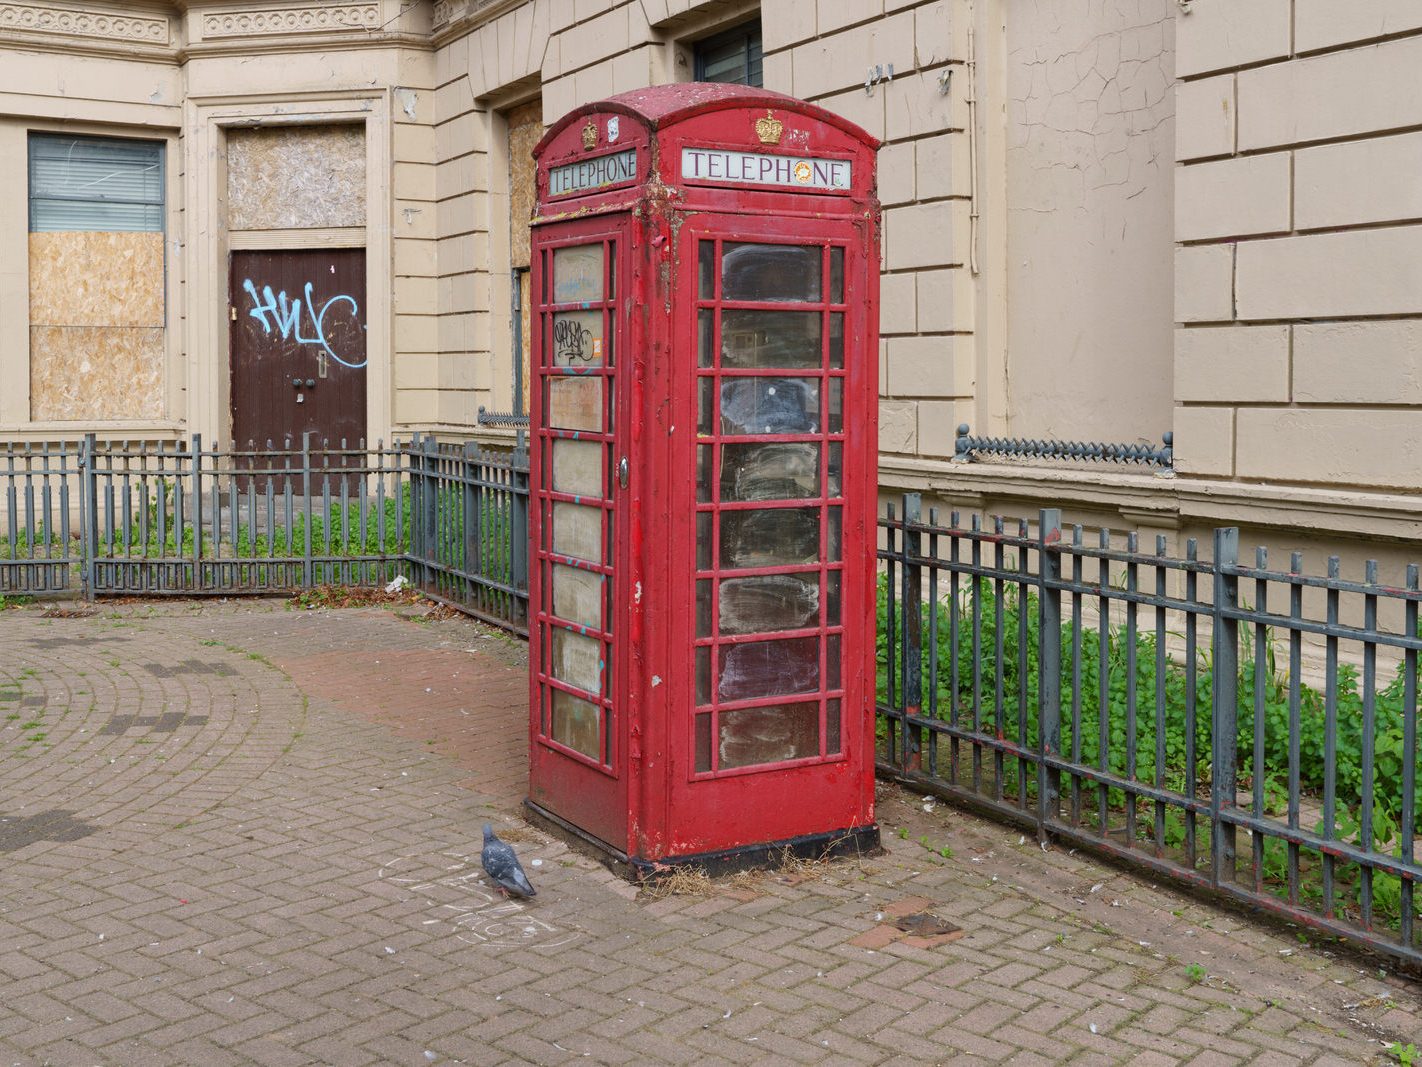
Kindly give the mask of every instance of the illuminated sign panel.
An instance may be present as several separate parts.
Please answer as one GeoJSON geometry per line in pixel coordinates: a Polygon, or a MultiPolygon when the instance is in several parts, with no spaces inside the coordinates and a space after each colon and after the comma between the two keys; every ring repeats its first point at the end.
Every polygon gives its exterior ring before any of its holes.
{"type": "Polygon", "coordinates": [[[549,186],[548,191],[550,196],[566,195],[615,186],[632,182],[636,177],[636,149],[629,149],[622,152],[587,159],[551,168],[548,173],[549,186]]]}
{"type": "Polygon", "coordinates": [[[782,186],[791,188],[846,191],[851,189],[852,165],[850,160],[791,156],[683,146],[681,155],[682,179],[712,183],[782,186]]]}

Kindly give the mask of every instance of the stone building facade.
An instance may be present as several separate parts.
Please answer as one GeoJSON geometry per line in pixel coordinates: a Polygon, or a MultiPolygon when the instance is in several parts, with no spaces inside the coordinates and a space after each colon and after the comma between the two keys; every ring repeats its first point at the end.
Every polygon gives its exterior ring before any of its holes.
{"type": "Polygon", "coordinates": [[[477,411],[520,409],[527,377],[520,352],[532,146],[544,126],[578,104],[644,85],[697,77],[711,45],[745,36],[761,83],[843,113],[879,138],[883,222],[880,470],[884,493],[916,487],[955,507],[1029,516],[1058,504],[1075,520],[1186,538],[1229,522],[1278,547],[1377,556],[1390,574],[1416,546],[1422,461],[1422,12],[1412,0],[760,0],[366,0],[346,3],[213,0],[57,3],[0,1],[0,387],[0,438],[55,441],[89,431],[115,437],[232,439],[266,395],[239,382],[246,320],[313,346],[321,376],[361,367],[358,430],[373,440],[421,431],[498,438],[477,411]],[[958,423],[985,434],[1138,442],[1175,434],[1176,475],[1024,463],[950,463],[958,423]],[[319,282],[292,311],[312,264],[319,282]]]}

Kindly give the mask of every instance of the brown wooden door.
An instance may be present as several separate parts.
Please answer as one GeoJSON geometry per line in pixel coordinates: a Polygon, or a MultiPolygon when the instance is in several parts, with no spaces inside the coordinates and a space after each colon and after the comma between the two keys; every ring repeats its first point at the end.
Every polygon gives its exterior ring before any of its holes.
{"type": "Polygon", "coordinates": [[[300,449],[304,432],[312,431],[312,449],[357,448],[366,435],[366,284],[365,249],[233,251],[230,261],[231,411],[234,441],[239,449],[265,450],[268,441],[279,451],[288,440],[292,449],[300,449]]]}

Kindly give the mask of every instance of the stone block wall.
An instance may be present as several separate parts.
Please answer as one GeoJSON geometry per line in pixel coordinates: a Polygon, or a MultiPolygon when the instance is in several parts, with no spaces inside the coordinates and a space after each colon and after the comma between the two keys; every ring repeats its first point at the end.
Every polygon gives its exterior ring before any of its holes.
{"type": "Polygon", "coordinates": [[[1422,5],[1402,0],[1190,0],[1178,21],[1177,92],[1175,425],[1177,466],[1183,475],[1392,490],[1422,489],[1422,406],[1422,83],[1422,5]]]}
{"type": "Polygon", "coordinates": [[[880,195],[884,204],[881,445],[884,452],[944,457],[952,455],[952,426],[970,415],[963,407],[974,397],[973,281],[968,271],[970,178],[966,81],[967,33],[961,0],[706,0],[532,0],[481,22],[475,0],[454,0],[436,9],[435,133],[441,350],[465,391],[443,389],[438,400],[443,422],[469,424],[478,405],[506,410],[511,394],[509,283],[495,269],[509,211],[500,114],[537,93],[547,125],[576,106],[637,87],[692,78],[689,41],[759,14],[764,33],[764,87],[809,100],[853,120],[886,143],[880,154],[880,195]],[[865,90],[869,68],[880,69],[885,77],[865,90]]]}

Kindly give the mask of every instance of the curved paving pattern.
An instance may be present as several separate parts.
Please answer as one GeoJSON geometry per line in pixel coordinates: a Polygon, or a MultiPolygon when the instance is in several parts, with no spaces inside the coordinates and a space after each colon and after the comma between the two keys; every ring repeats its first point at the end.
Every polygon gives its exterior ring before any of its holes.
{"type": "Polygon", "coordinates": [[[1384,1062],[1382,1041],[1422,1032],[1416,987],[1350,957],[1330,958],[1270,929],[1179,899],[1068,853],[1044,853],[1014,833],[889,790],[880,798],[889,854],[862,864],[720,887],[713,895],[648,901],[601,869],[520,824],[524,689],[521,647],[464,621],[420,622],[383,609],[299,612],[268,602],[173,604],[106,607],[87,618],[45,619],[38,608],[0,613],[0,1062],[29,1064],[821,1063],[1333,1063],[1384,1062]],[[489,818],[518,846],[541,894],[526,905],[496,898],[477,871],[478,826],[489,818]],[[893,916],[928,909],[965,929],[962,939],[940,946],[898,935],[893,916]],[[1198,962],[1209,977],[1196,983],[1185,968],[1198,962]]]}

